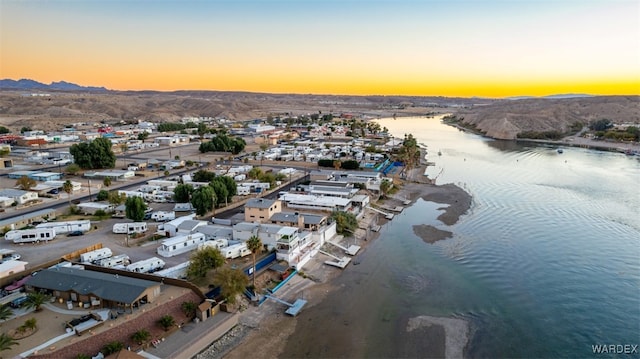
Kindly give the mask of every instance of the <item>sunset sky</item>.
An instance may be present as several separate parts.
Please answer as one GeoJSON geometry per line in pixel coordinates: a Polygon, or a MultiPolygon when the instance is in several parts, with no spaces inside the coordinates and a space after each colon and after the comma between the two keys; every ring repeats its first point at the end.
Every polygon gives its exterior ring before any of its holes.
{"type": "Polygon", "coordinates": [[[0,0],[0,78],[28,78],[47,83],[63,80],[87,86],[102,86],[116,90],[234,90],[283,93],[472,96],[496,97],[569,93],[610,94],[640,94],[640,0],[439,0],[357,0],[307,1],[237,0],[233,1],[123,0],[12,1],[0,0]]]}

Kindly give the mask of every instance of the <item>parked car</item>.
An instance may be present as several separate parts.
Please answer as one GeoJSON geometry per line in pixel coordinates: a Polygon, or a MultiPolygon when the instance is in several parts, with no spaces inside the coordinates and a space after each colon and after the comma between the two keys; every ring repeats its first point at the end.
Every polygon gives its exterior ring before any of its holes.
{"type": "Polygon", "coordinates": [[[67,236],[71,237],[76,236],[82,236],[84,233],[81,231],[74,231],[70,232],[67,236]]]}
{"type": "Polygon", "coordinates": [[[59,190],[57,189],[53,189],[48,192],[50,194],[59,194],[59,190]]]}
{"type": "Polygon", "coordinates": [[[8,304],[13,308],[20,308],[25,301],[26,303],[27,298],[28,297],[24,296],[15,299],[8,304]]]}

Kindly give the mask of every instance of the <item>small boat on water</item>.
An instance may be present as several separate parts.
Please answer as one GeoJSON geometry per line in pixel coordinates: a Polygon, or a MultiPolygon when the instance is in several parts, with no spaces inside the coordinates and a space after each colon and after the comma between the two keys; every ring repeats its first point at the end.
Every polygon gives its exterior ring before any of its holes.
{"type": "Polygon", "coordinates": [[[441,156],[442,154],[443,153],[439,150],[438,152],[438,156],[441,156]]]}
{"type": "Polygon", "coordinates": [[[563,153],[563,149],[559,148],[557,149],[557,153],[562,154],[563,153]]]}

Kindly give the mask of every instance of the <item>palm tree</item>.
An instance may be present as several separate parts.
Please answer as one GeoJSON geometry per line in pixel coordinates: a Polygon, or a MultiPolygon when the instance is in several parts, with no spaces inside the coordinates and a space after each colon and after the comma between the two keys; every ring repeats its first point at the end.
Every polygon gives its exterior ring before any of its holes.
{"type": "Polygon", "coordinates": [[[163,328],[166,332],[171,326],[175,325],[175,321],[173,317],[170,315],[165,315],[158,320],[158,322],[163,328]]]}
{"type": "Polygon", "coordinates": [[[261,248],[262,248],[262,244],[261,240],[258,236],[254,235],[252,235],[246,242],[247,248],[252,252],[253,260],[252,285],[253,283],[254,293],[256,288],[255,284],[256,270],[256,255],[261,248]]]}
{"type": "Polygon", "coordinates": [[[130,338],[139,344],[142,344],[147,342],[151,336],[150,332],[144,329],[137,330],[130,338]]]}
{"type": "Polygon", "coordinates": [[[6,333],[1,333],[0,336],[0,351],[10,350],[12,346],[17,345],[19,345],[19,343],[6,333]]]}
{"type": "Polygon", "coordinates": [[[31,330],[35,330],[37,327],[37,319],[35,318],[31,318],[27,320],[26,320],[24,324],[23,325],[26,329],[31,330]]]}
{"type": "Polygon", "coordinates": [[[13,311],[12,310],[9,306],[3,305],[1,306],[0,307],[0,321],[1,319],[3,321],[8,319],[13,315],[13,311]]]}
{"type": "Polygon", "coordinates": [[[25,308],[34,308],[36,312],[40,311],[41,309],[42,304],[44,304],[48,299],[49,301],[50,296],[43,293],[37,292],[32,292],[27,295],[27,298],[24,304],[25,308]]]}
{"type": "Polygon", "coordinates": [[[71,203],[70,196],[73,191],[73,185],[70,180],[66,180],[68,181],[65,181],[62,187],[63,191],[67,193],[68,199],[69,207],[71,210],[71,203]]]}
{"type": "Polygon", "coordinates": [[[189,318],[194,317],[196,312],[197,306],[194,302],[190,301],[187,301],[182,303],[181,308],[184,314],[189,318]]]}
{"type": "Polygon", "coordinates": [[[102,351],[105,356],[116,353],[123,349],[125,345],[121,342],[117,341],[114,341],[109,343],[102,348],[102,351]]]}

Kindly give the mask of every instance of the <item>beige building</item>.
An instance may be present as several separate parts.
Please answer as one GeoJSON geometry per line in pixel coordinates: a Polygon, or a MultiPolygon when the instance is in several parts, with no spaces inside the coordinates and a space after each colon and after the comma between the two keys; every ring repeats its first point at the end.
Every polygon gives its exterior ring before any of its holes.
{"type": "Polygon", "coordinates": [[[280,200],[273,200],[262,198],[253,198],[248,201],[245,205],[245,221],[250,222],[269,223],[270,219],[273,214],[278,213],[282,211],[282,205],[280,200]]]}

